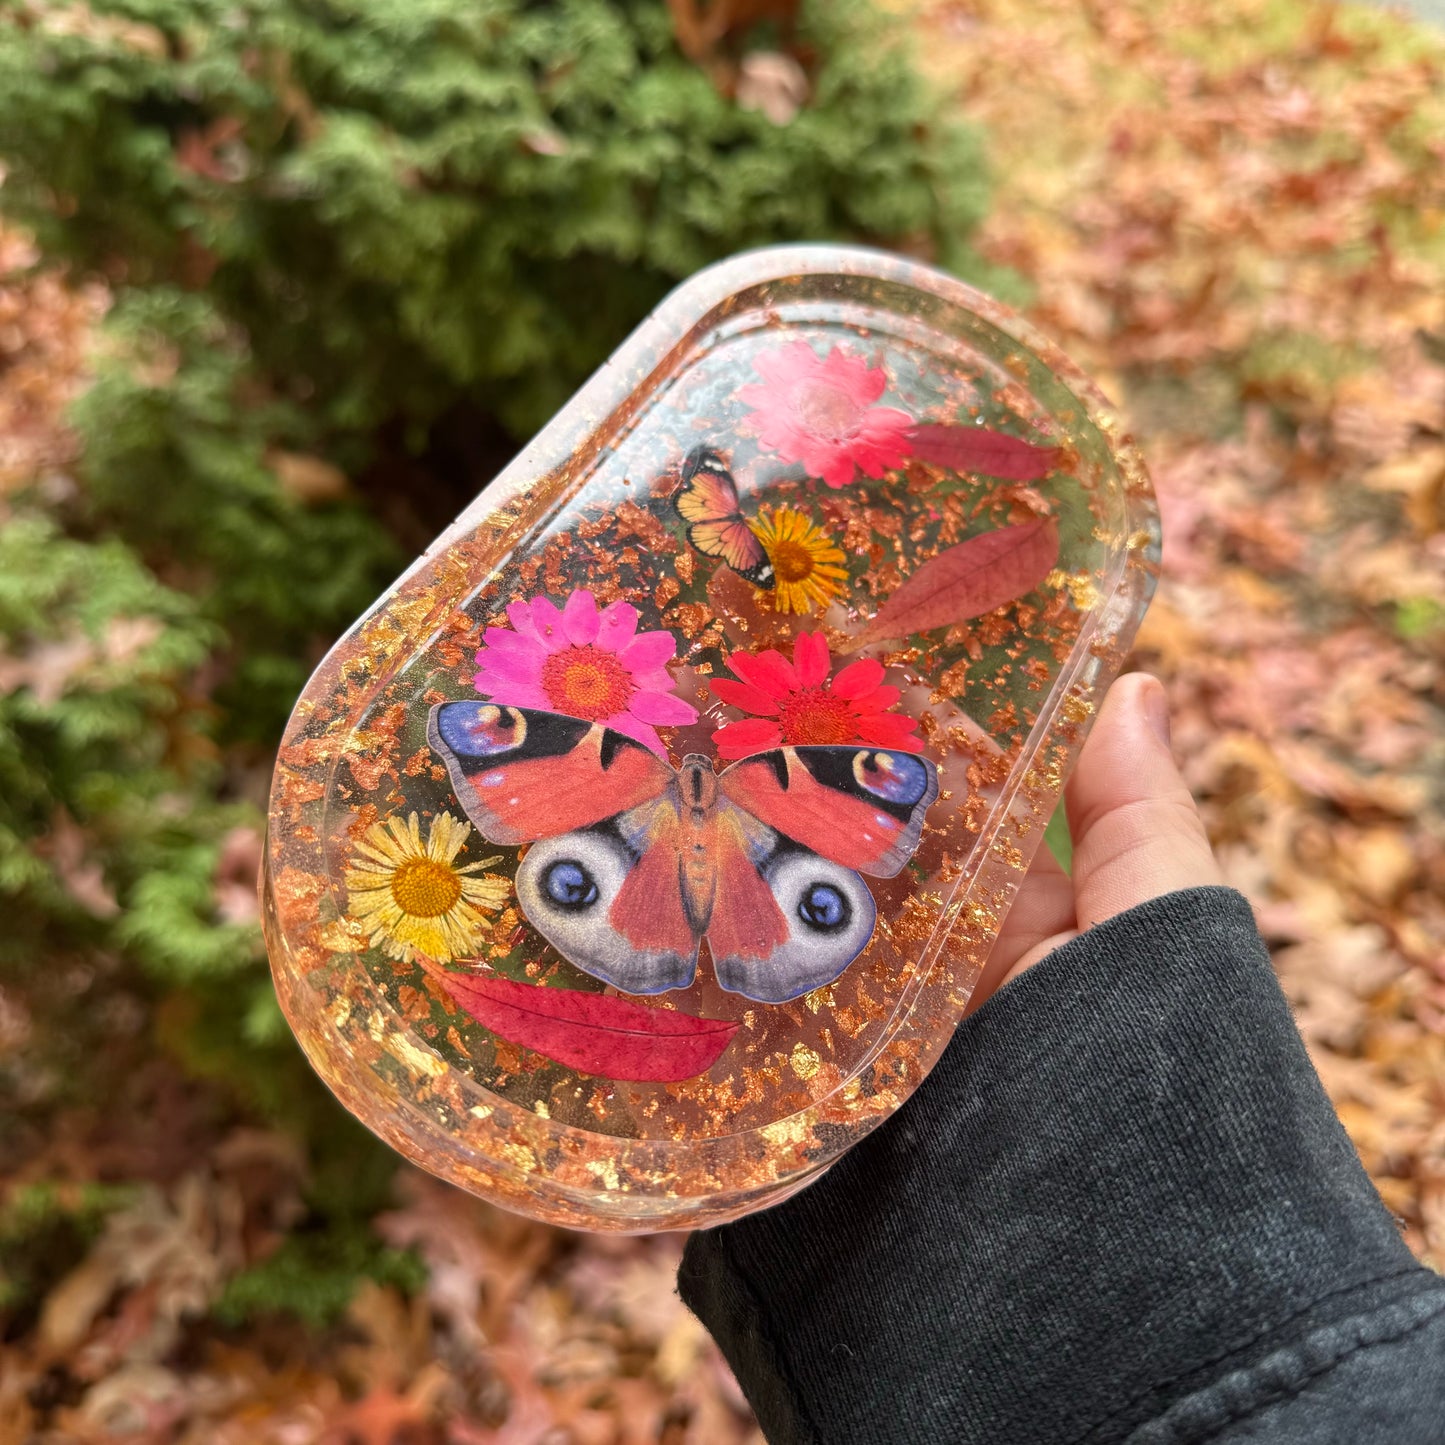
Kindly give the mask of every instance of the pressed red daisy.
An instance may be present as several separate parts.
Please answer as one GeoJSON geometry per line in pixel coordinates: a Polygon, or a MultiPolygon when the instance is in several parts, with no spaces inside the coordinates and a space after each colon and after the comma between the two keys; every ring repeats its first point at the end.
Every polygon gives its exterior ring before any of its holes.
{"type": "Polygon", "coordinates": [[[801,633],[796,639],[791,662],[777,650],[730,654],[724,661],[737,678],[712,678],[710,688],[721,701],[753,716],[725,724],[712,735],[721,758],[737,759],[781,745],[840,745],[863,743],[900,751],[921,752],[923,742],[913,735],[918,720],[891,712],[900,699],[899,688],[883,683],[884,667],[874,659],[861,659],[845,666],[830,680],[831,657],[822,633],[801,633]]]}

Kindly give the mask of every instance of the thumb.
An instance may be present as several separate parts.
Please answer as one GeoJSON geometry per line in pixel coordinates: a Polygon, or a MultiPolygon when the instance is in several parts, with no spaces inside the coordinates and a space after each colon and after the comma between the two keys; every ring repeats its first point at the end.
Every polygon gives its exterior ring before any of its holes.
{"type": "Polygon", "coordinates": [[[1146,901],[1180,889],[1224,882],[1196,807],[1170,752],[1167,700],[1161,683],[1145,673],[1120,677],[1110,689],[1066,790],[1067,813],[1074,842],[1073,869],[1077,925],[1082,930],[1146,901]]]}

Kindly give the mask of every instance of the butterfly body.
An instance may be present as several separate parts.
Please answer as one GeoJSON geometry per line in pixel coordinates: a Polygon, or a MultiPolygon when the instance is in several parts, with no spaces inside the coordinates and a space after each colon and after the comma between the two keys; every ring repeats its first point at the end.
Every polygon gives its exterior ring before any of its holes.
{"type": "Polygon", "coordinates": [[[709,447],[699,447],[689,452],[682,466],[682,484],[674,498],[674,508],[687,524],[690,544],[705,555],[717,557],[757,587],[771,590],[776,584],[775,570],[762,544],[742,514],[736,482],[723,459],[709,447]]]}
{"type": "Polygon", "coordinates": [[[447,763],[459,801],[485,838],[498,843],[531,843],[515,876],[518,900],[524,915],[560,953],[585,971],[632,994],[649,994],[691,984],[704,938],[720,985],[761,1002],[779,1003],[833,980],[857,957],[873,934],[877,910],[861,873],[888,878],[902,869],[918,844],[924,813],[937,795],[937,772],[912,754],[859,746],[781,748],[743,759],[718,774],[707,757],[689,754],[676,771],[632,739],[579,719],[486,703],[458,702],[433,707],[428,739],[447,763]]]}

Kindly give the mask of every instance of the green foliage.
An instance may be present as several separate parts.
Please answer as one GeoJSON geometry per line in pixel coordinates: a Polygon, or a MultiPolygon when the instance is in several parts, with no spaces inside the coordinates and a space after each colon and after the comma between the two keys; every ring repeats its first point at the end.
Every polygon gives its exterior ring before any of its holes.
{"type": "Polygon", "coordinates": [[[293,1234],[268,1259],[230,1278],[212,1313],[221,1325],[240,1326],[261,1314],[291,1314],[316,1330],[334,1323],[343,1315],[362,1277],[414,1294],[426,1283],[426,1266],[412,1250],[395,1250],[379,1243],[364,1227],[355,1225],[314,1235],[293,1234]]]}
{"type": "Polygon", "coordinates": [[[306,1194],[308,1213],[305,1226],[287,1239],[271,1257],[231,1278],[212,1312],[220,1323],[235,1326],[262,1314],[289,1314],[316,1328],[334,1323],[345,1310],[363,1277],[413,1294],[426,1282],[425,1266],[413,1250],[386,1248],[366,1226],[371,1216],[388,1203],[393,1155],[370,1144],[369,1135],[328,1095],[318,1094],[313,1101],[301,1101],[310,1110],[311,1175],[306,1194]]]}
{"type": "MultiPolygon", "coordinates": [[[[54,837],[58,823],[89,832],[92,862],[99,862],[117,902],[214,830],[216,809],[203,790],[212,769],[200,766],[184,779],[176,758],[186,741],[202,743],[195,712],[183,702],[182,686],[218,640],[190,598],[165,586],[117,539],[89,541],[64,536],[50,517],[21,511],[0,528],[0,653],[10,686],[0,692],[0,895],[6,900],[7,928],[0,932],[0,963],[44,962],[39,935],[78,942],[99,937],[105,917],[116,910],[100,886],[80,886],[85,875],[54,837]],[[188,780],[202,788],[186,795],[188,780]]],[[[213,938],[207,948],[213,958],[227,943],[213,938]]]]}
{"type": "MultiPolygon", "coordinates": [[[[158,1039],[195,1075],[222,1083],[242,1107],[293,1119],[317,1149],[342,1136],[349,1162],[388,1157],[331,1130],[335,1106],[304,1075],[272,997],[257,928],[217,901],[227,835],[260,827],[275,740],[310,667],[407,560],[392,521],[400,505],[424,532],[452,515],[673,285],[704,264],[755,244],[836,238],[902,244],[977,276],[966,238],[983,205],[982,167],[973,133],[938,118],[936,103],[868,0],[817,0],[796,38],[812,93],[787,125],[740,106],[676,50],[665,0],[11,0],[0,0],[0,196],[7,219],[33,230],[48,261],[106,279],[113,297],[89,388],[72,410],[82,454],[75,478],[49,478],[0,506],[0,962],[24,986],[32,1016],[63,1031],[67,1000],[45,986],[64,962],[153,1000],[158,1039]]],[[[291,1246],[231,1286],[222,1314],[281,1308],[320,1320],[343,1306],[358,1273],[403,1284],[412,1265],[364,1243],[361,1227],[323,1211],[310,1247],[291,1246]]],[[[103,1011],[92,997],[64,1057],[103,1068],[103,1011]]]]}
{"type": "Polygon", "coordinates": [[[397,415],[421,429],[463,395],[524,434],[546,418],[673,282],[744,246],[804,238],[902,237],[929,242],[947,265],[967,266],[964,236],[981,211],[980,163],[972,133],[938,122],[932,98],[864,0],[834,0],[810,8],[804,39],[820,58],[810,103],[785,127],[736,105],[676,50],[661,0],[572,0],[543,6],[518,0],[241,0],[115,0],[91,9],[127,23],[0,27],[0,152],[9,168],[7,207],[36,229],[49,253],[112,272],[122,258],[128,285],[154,289],[200,278],[218,313],[243,328],[259,367],[344,456],[381,420],[397,415]]]}
{"type": "Polygon", "coordinates": [[[1049,821],[1044,836],[1044,843],[1060,866],[1067,873],[1072,873],[1073,842],[1065,805],[1061,802],[1056,808],[1049,821]]]}
{"type": "Polygon", "coordinates": [[[1407,640],[1432,639],[1445,632],[1445,605],[1435,598],[1426,596],[1415,596],[1396,603],[1394,624],[1397,635],[1407,640]]]}
{"type": "Polygon", "coordinates": [[[79,1261],[88,1245],[96,1238],[106,1215],[134,1199],[132,1187],[90,1184],[74,1188],[41,1182],[17,1188],[0,1208],[0,1320],[12,1320],[36,1306],[51,1286],[79,1261]]]}

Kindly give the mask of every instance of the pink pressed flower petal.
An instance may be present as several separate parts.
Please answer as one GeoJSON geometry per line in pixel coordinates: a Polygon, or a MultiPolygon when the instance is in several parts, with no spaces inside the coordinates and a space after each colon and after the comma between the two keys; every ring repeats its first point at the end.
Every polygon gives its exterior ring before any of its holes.
{"type": "Polygon", "coordinates": [[[818,377],[839,388],[861,409],[876,401],[886,386],[886,374],[882,368],[870,368],[865,360],[841,346],[835,346],[818,369],[818,377]]]}
{"type": "Polygon", "coordinates": [[[636,717],[646,723],[657,725],[685,725],[696,721],[698,714],[697,709],[672,693],[660,691],[638,691],[629,701],[629,710],[636,717]]]}
{"type": "Polygon", "coordinates": [[[507,605],[506,612],[509,620],[517,633],[535,640],[537,636],[530,606],[526,601],[515,601],[507,605]]]}
{"type": "Polygon", "coordinates": [[[674,678],[665,667],[661,667],[631,672],[632,686],[636,692],[651,692],[672,693],[676,691],[674,678]]]}
{"type": "Polygon", "coordinates": [[[569,645],[561,624],[561,611],[546,598],[539,597],[531,600],[530,607],[532,624],[538,639],[550,653],[554,653],[569,645]]]}
{"type": "Polygon", "coordinates": [[[795,640],[793,659],[799,682],[802,688],[816,687],[821,684],[827,676],[830,664],[829,648],[823,633],[800,633],[795,640]]]}
{"type": "Polygon", "coordinates": [[[738,389],[737,398],[749,406],[760,408],[770,405],[774,399],[774,394],[770,387],[761,384],[753,383],[738,389]]]}
{"type": "Polygon", "coordinates": [[[881,478],[889,468],[886,461],[880,460],[879,456],[874,450],[866,448],[853,448],[853,464],[868,477],[874,479],[881,478]]]}
{"type": "Polygon", "coordinates": [[[513,657],[526,657],[534,660],[539,669],[548,655],[546,647],[532,635],[525,635],[506,628],[488,627],[484,634],[484,645],[477,653],[476,660],[481,663],[489,653],[504,653],[513,657]]]}
{"type": "Polygon", "coordinates": [[[603,609],[599,615],[599,623],[596,641],[598,646],[614,653],[619,653],[634,639],[639,614],[635,608],[624,602],[614,602],[603,609]]]}
{"type": "Polygon", "coordinates": [[[870,477],[879,477],[887,470],[902,465],[911,451],[908,436],[911,422],[904,413],[878,408],[868,414],[863,431],[850,442],[849,449],[854,460],[870,477]],[[891,416],[893,420],[876,420],[881,413],[891,416]]]}
{"type": "Polygon", "coordinates": [[[708,681],[713,694],[726,704],[760,716],[775,716],[779,711],[777,701],[760,688],[753,685],[724,678],[715,678],[708,681]]]}
{"type": "Polygon", "coordinates": [[[754,369],[768,381],[778,386],[787,385],[814,375],[820,364],[819,359],[809,343],[800,339],[758,356],[754,362],[754,369]]]}
{"type": "Polygon", "coordinates": [[[923,745],[921,740],[910,735],[917,724],[915,720],[895,714],[885,714],[858,719],[857,728],[859,734],[865,741],[885,747],[908,751],[920,751],[923,745]]]}
{"type": "Polygon", "coordinates": [[[672,632],[661,631],[637,634],[631,642],[617,654],[619,662],[635,675],[658,668],[674,657],[677,648],[672,632]]]}
{"type": "Polygon", "coordinates": [[[856,661],[841,670],[833,680],[831,690],[833,694],[851,700],[862,696],[877,687],[883,679],[884,669],[876,659],[864,658],[856,661]]]}
{"type": "Polygon", "coordinates": [[[824,466],[810,467],[810,471],[820,476],[827,486],[836,489],[842,488],[853,481],[856,473],[855,463],[845,451],[835,451],[824,466]]]}
{"type": "Polygon", "coordinates": [[[533,686],[540,686],[541,661],[533,657],[489,648],[478,657],[479,669],[477,675],[479,690],[483,686],[481,679],[485,678],[489,685],[512,683],[533,686]]]}
{"type": "Polygon", "coordinates": [[[739,677],[777,699],[783,699],[799,688],[798,678],[793,666],[777,651],[770,649],[756,654],[733,653],[726,660],[726,665],[739,677]]]}
{"type": "Polygon", "coordinates": [[[576,646],[586,646],[592,644],[597,636],[599,628],[599,617],[593,593],[584,589],[577,589],[569,596],[562,611],[562,629],[569,642],[576,646]]]}
{"type": "Polygon", "coordinates": [[[880,445],[897,446],[907,452],[914,423],[910,414],[896,408],[886,407],[872,407],[862,416],[858,435],[871,443],[880,445]]]}
{"type": "Polygon", "coordinates": [[[552,712],[556,710],[551,700],[539,686],[516,682],[494,683],[479,674],[476,680],[478,691],[495,703],[510,706],[552,712]]]}
{"type": "Polygon", "coordinates": [[[783,412],[765,413],[761,412],[755,413],[755,427],[759,442],[766,448],[777,451],[785,461],[801,460],[804,450],[810,443],[811,433],[804,431],[793,415],[783,412]]]}
{"type": "Polygon", "coordinates": [[[882,713],[895,706],[901,698],[900,690],[896,686],[884,685],[860,696],[850,699],[853,708],[859,715],[868,715],[882,713]]]}
{"type": "Polygon", "coordinates": [[[729,724],[712,734],[712,739],[721,757],[728,759],[737,759],[777,746],[782,740],[782,730],[775,724],[759,719],[747,719],[729,724]]]}
{"type": "Polygon", "coordinates": [[[627,712],[621,712],[603,721],[603,726],[629,737],[641,743],[662,758],[666,759],[667,754],[660,737],[654,728],[627,712]]]}

